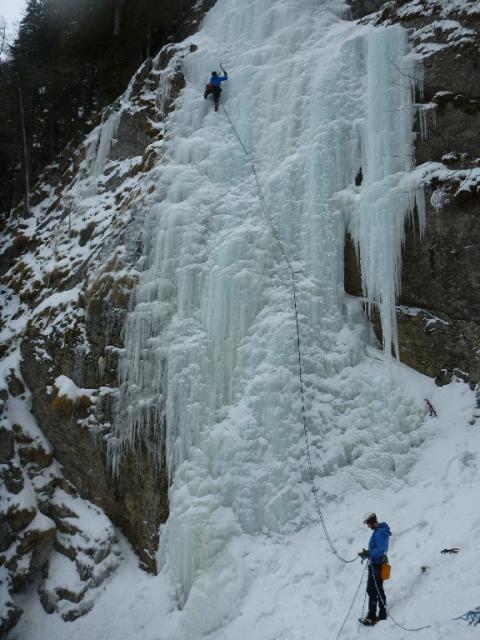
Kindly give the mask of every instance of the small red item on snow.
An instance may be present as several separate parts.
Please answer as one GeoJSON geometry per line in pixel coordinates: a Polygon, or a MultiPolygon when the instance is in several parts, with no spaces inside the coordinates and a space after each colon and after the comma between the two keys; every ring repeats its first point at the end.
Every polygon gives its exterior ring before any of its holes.
{"type": "Polygon", "coordinates": [[[425,398],[425,400],[429,414],[430,417],[438,417],[437,413],[429,400],[425,398]]]}

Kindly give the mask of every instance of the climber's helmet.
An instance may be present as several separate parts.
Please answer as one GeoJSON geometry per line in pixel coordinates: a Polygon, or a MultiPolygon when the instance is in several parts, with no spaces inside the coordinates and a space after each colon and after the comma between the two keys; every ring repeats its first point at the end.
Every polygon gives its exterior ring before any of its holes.
{"type": "Polygon", "coordinates": [[[377,522],[377,518],[376,514],[372,512],[367,512],[369,513],[365,514],[363,521],[363,523],[369,525],[377,522]]]}

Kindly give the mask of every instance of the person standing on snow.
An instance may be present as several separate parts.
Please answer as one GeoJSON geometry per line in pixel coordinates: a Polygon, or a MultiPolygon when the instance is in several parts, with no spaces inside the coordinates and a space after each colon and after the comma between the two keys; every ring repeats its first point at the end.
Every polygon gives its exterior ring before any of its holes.
{"type": "Polygon", "coordinates": [[[218,111],[219,101],[222,90],[221,87],[221,83],[228,80],[228,75],[225,69],[220,65],[225,76],[219,76],[217,72],[213,71],[209,82],[206,86],[204,94],[204,99],[207,99],[210,94],[213,94],[215,109],[215,111],[218,111]]]}
{"type": "Polygon", "coordinates": [[[381,568],[383,564],[388,562],[386,554],[388,549],[391,532],[387,523],[378,521],[375,513],[368,513],[365,517],[363,522],[373,531],[369,541],[368,550],[364,549],[358,554],[363,560],[368,558],[369,566],[368,571],[367,592],[369,599],[368,612],[367,617],[360,621],[367,626],[374,626],[378,621],[387,619],[386,602],[386,598],[383,586],[383,580],[381,577],[381,568]],[[379,612],[377,617],[377,604],[379,612]]]}

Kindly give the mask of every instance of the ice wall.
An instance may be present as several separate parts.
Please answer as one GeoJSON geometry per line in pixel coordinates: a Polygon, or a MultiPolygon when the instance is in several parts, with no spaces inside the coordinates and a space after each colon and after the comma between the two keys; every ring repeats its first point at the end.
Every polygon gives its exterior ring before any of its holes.
{"type": "MultiPolygon", "coordinates": [[[[312,516],[299,404],[296,340],[289,273],[263,219],[250,166],[222,111],[216,114],[202,92],[211,71],[220,60],[231,74],[222,98],[247,148],[251,151],[272,217],[299,275],[299,306],[314,469],[319,478],[348,467],[344,489],[357,481],[362,469],[371,466],[370,438],[375,444],[375,467],[392,478],[408,463],[412,442],[409,435],[419,424],[418,410],[387,380],[372,380],[360,367],[368,334],[360,306],[346,299],[343,288],[343,251],[346,223],[352,230],[366,268],[364,284],[370,299],[380,304],[392,337],[395,330],[392,310],[397,283],[403,223],[414,196],[404,184],[412,155],[412,85],[397,73],[406,66],[407,40],[401,28],[376,29],[347,22],[331,10],[340,4],[312,0],[219,0],[192,41],[199,49],[184,60],[187,85],[170,118],[166,153],[153,173],[158,201],[149,216],[145,230],[146,266],[126,324],[126,348],[121,363],[121,392],[115,431],[108,449],[115,470],[125,447],[144,441],[160,464],[166,463],[171,479],[170,516],[161,536],[161,563],[169,572],[183,603],[196,577],[216,560],[229,539],[241,533],[288,532],[312,516]],[[356,189],[353,180],[362,166],[364,185],[356,189]]],[[[374,480],[367,474],[361,481],[366,485],[374,480]]]]}

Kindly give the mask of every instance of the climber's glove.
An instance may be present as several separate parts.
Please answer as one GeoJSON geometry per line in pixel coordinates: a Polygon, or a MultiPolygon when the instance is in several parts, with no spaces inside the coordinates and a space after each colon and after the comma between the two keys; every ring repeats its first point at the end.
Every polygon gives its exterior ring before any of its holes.
{"type": "Polygon", "coordinates": [[[364,549],[362,549],[362,551],[358,553],[358,556],[363,560],[367,559],[369,557],[369,553],[368,550],[364,549]]]}

